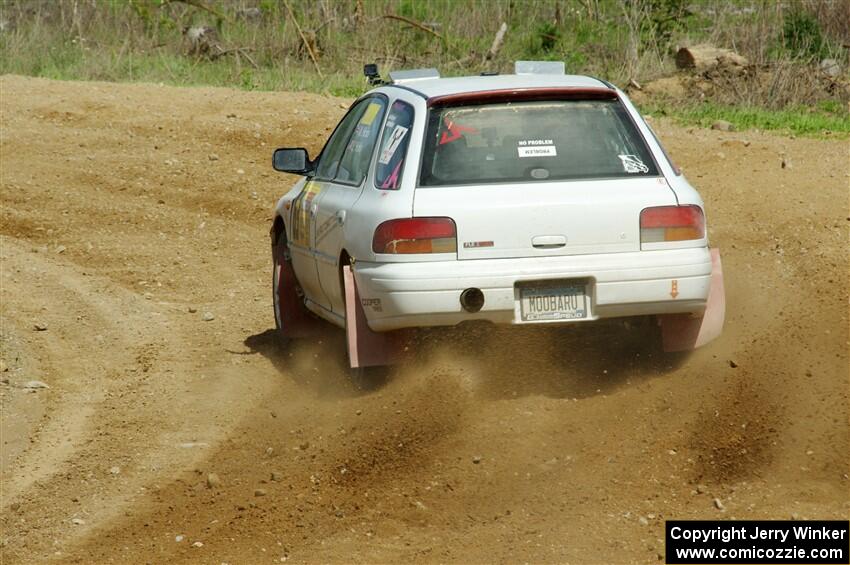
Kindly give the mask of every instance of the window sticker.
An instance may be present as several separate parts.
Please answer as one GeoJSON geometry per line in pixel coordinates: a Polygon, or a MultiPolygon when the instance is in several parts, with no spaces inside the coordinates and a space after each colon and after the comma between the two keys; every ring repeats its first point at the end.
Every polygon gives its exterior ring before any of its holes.
{"type": "Polygon", "coordinates": [[[359,123],[367,126],[371,125],[383,106],[379,103],[372,102],[369,105],[363,115],[359,123]]]}
{"type": "Polygon", "coordinates": [[[385,165],[389,163],[405,136],[409,129],[400,125],[396,125],[392,133],[387,140],[379,158],[379,163],[385,165]]]}
{"type": "Polygon", "coordinates": [[[634,174],[635,173],[645,173],[649,171],[649,167],[643,163],[638,156],[629,154],[620,154],[618,156],[622,163],[623,168],[625,172],[634,174]]]}
{"type": "Polygon", "coordinates": [[[358,124],[355,129],[354,133],[354,137],[365,138],[369,137],[372,130],[369,126],[362,124],[358,124]]]}
{"type": "Polygon", "coordinates": [[[379,188],[384,189],[394,189],[398,188],[399,172],[403,161],[399,161],[396,165],[391,174],[381,185],[379,188]]]}
{"type": "Polygon", "coordinates": [[[522,140],[518,141],[518,156],[521,158],[551,156],[557,156],[557,151],[552,139],[534,139],[532,140],[522,140]]]}

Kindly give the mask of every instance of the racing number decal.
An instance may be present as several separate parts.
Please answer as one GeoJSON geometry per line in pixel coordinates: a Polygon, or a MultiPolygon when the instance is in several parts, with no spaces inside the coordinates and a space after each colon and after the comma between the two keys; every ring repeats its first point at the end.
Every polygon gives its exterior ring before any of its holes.
{"type": "Polygon", "coordinates": [[[310,234],[311,222],[313,218],[310,213],[312,203],[315,198],[321,191],[321,187],[313,181],[309,181],[294,202],[292,216],[293,220],[292,229],[292,239],[293,243],[306,247],[310,247],[310,234]]]}

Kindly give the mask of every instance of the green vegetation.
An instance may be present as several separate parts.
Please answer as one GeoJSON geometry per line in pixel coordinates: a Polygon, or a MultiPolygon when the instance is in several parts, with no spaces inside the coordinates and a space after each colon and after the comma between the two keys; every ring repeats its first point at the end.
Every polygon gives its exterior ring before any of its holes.
{"type": "Polygon", "coordinates": [[[704,103],[699,105],[683,106],[652,104],[644,105],[641,110],[652,115],[671,117],[681,124],[708,127],[717,120],[725,120],[735,125],[738,130],[750,129],[775,130],[796,135],[850,137],[850,118],[846,109],[834,104],[820,104],[815,107],[798,107],[781,110],[768,110],[752,107],[732,107],[709,103],[704,103]]]}
{"type": "Polygon", "coordinates": [[[320,92],[336,96],[354,97],[364,92],[367,86],[361,74],[355,72],[350,74],[336,73],[319,78],[314,71],[300,64],[277,67],[266,67],[254,68],[246,63],[235,65],[230,60],[200,61],[166,50],[150,53],[120,53],[96,50],[70,49],[57,48],[45,52],[42,59],[35,61],[26,70],[16,68],[12,65],[2,65],[2,73],[22,74],[60,80],[76,80],[148,82],[161,83],[176,86],[217,86],[255,90],[286,90],[320,92]]]}
{"type": "Polygon", "coordinates": [[[815,59],[819,59],[829,56],[829,51],[822,35],[818,21],[813,15],[799,9],[795,9],[785,19],[783,26],[784,47],[795,56],[815,59]]]}
{"type": "Polygon", "coordinates": [[[706,102],[688,103],[696,98],[644,102],[690,123],[703,124],[719,117],[745,127],[788,130],[799,133],[847,132],[847,71],[850,61],[842,39],[850,35],[850,2],[822,0],[777,3],[765,0],[380,0],[0,0],[0,72],[60,79],[155,82],[176,85],[208,85],[267,90],[304,90],[353,98],[368,88],[360,73],[364,62],[378,62],[384,74],[394,68],[438,67],[444,75],[476,74],[483,71],[511,72],[515,59],[564,60],[569,71],[601,77],[625,87],[632,79],[642,83],[674,72],[673,55],[677,46],[705,42],[734,47],[757,68],[773,72],[774,78],[737,84],[723,77],[706,102]],[[827,89],[814,79],[820,59],[827,56],[837,59],[845,75],[835,88],[827,89]],[[495,57],[486,56],[503,21],[509,29],[495,57]],[[191,41],[191,29],[208,28],[200,41],[191,41]]]}

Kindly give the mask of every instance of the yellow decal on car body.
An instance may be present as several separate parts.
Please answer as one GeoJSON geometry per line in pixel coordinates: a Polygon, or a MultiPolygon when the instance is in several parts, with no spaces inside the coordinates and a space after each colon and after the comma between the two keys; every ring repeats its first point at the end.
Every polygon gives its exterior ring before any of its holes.
{"type": "Polygon", "coordinates": [[[292,239],[293,243],[306,247],[310,246],[311,216],[310,211],[313,201],[320,192],[322,187],[318,184],[311,180],[306,183],[302,191],[294,201],[292,216],[293,220],[292,231],[292,239]]]}

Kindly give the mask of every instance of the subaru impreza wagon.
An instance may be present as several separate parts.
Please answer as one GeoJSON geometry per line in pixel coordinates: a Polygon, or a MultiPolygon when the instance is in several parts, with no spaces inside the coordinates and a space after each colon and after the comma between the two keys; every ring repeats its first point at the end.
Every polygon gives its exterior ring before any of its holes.
{"type": "Polygon", "coordinates": [[[517,62],[515,74],[443,78],[433,69],[391,73],[388,82],[369,72],[376,87],[353,103],[315,159],[302,147],[275,150],[274,169],[302,176],[277,204],[272,229],[274,315],[278,329],[288,338],[305,335],[317,317],[345,329],[352,368],[390,363],[401,330],[484,320],[498,324],[578,324],[613,318],[654,317],[667,350],[689,349],[707,343],[721,332],[725,305],[720,254],[709,247],[704,201],[670,160],[652,130],[621,90],[597,78],[565,74],[560,63],[517,62]]]}

